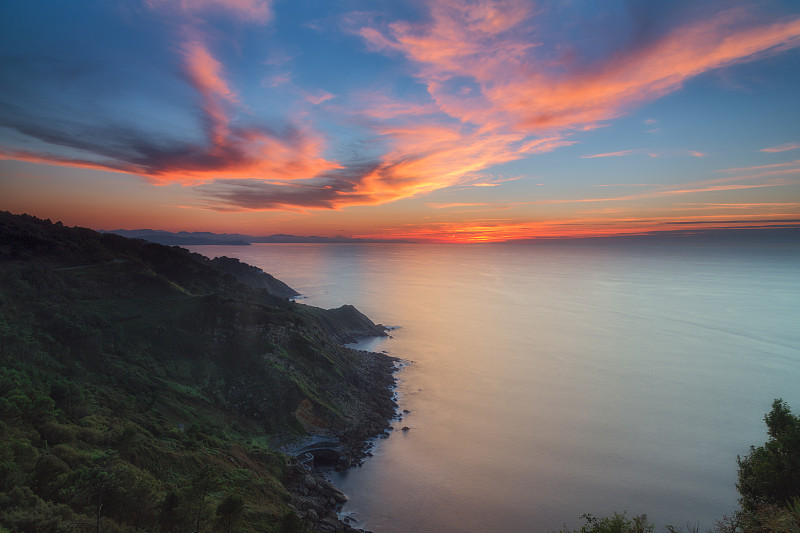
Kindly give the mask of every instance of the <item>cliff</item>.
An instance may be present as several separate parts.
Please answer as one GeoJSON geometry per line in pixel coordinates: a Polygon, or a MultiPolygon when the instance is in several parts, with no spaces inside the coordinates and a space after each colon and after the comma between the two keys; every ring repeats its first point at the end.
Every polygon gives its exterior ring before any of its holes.
{"type": "Polygon", "coordinates": [[[295,291],[256,268],[227,258],[211,260],[185,250],[64,225],[33,217],[0,213],[0,525],[14,531],[78,531],[93,523],[105,531],[172,531],[187,530],[300,531],[331,528],[333,505],[310,507],[308,498],[291,495],[286,486],[296,491],[297,471],[269,442],[318,432],[342,438],[345,460],[360,460],[364,440],[385,428],[394,408],[391,396],[393,358],[347,349],[341,343],[361,335],[381,334],[383,330],[351,306],[326,311],[286,300],[295,291]]]}

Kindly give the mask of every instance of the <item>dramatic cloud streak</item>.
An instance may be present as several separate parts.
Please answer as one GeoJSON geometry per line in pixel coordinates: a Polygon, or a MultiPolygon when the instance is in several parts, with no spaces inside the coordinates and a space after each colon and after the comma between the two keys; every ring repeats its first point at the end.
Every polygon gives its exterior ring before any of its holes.
{"type": "Polygon", "coordinates": [[[363,27],[358,33],[376,49],[400,52],[419,67],[417,73],[440,108],[450,116],[488,128],[511,127],[530,133],[577,128],[613,119],[640,103],[662,96],[679,88],[685,80],[709,70],[798,46],[800,42],[800,19],[755,26],[748,25],[748,13],[744,10],[727,10],[706,20],[689,22],[674,28],[653,42],[625,50],[590,64],[553,64],[541,42],[527,29],[538,25],[527,1],[469,2],[442,1],[432,4],[430,22],[421,24],[393,22],[383,28],[363,27]]]}
{"type": "MultiPolygon", "coordinates": [[[[765,137],[748,151],[761,158],[711,162],[719,152],[702,140],[658,145],[675,125],[651,108],[635,121],[636,135],[589,145],[590,140],[615,135],[620,117],[669,94],[678,95],[688,81],[716,69],[767,58],[800,46],[800,18],[795,8],[762,9],[762,5],[674,2],[667,13],[654,3],[537,3],[527,0],[426,0],[406,6],[347,4],[348,12],[333,4],[312,15],[271,0],[143,0],[115,29],[132,33],[115,43],[113,31],[92,33],[99,42],[64,53],[46,39],[10,41],[0,64],[10,75],[0,82],[0,159],[136,175],[149,184],[173,185],[186,191],[186,205],[218,212],[341,210],[407,200],[437,216],[450,210],[513,210],[525,206],[549,206],[601,202],[629,202],[797,185],[798,164],[780,155],[800,148],[791,136],[765,137]],[[627,182],[653,189],[604,199],[588,189],[627,182]],[[693,176],[669,175],[678,159],[693,160],[693,176]],[[561,180],[580,183],[579,191],[553,191],[534,182],[556,188],[561,180]],[[577,170],[562,172],[556,155],[566,152],[577,170]],[[719,167],[719,172],[742,174],[718,180],[702,180],[719,167]],[[641,175],[609,174],[639,165],[641,175]],[[644,143],[640,137],[655,123],[660,129],[644,143]],[[541,179],[537,162],[551,161],[541,179]]],[[[499,222],[487,220],[471,229],[441,228],[444,232],[500,237],[499,222]]],[[[508,232],[549,231],[546,222],[520,223],[508,232]]],[[[85,27],[61,31],[64,43],[98,26],[89,20],[85,27]]]]}
{"type": "MultiPolygon", "coordinates": [[[[536,15],[528,2],[507,0],[467,2],[441,1],[430,4],[430,20],[419,24],[397,21],[380,26],[363,25],[355,30],[375,51],[403,54],[416,69],[415,74],[425,85],[441,116],[407,121],[402,128],[380,131],[393,141],[394,150],[384,155],[383,173],[376,179],[370,176],[365,182],[369,196],[379,198],[381,186],[386,185],[399,197],[422,193],[459,183],[464,174],[572,143],[564,138],[572,131],[589,128],[617,117],[637,104],[660,97],[679,88],[685,80],[709,70],[800,45],[800,19],[752,27],[747,25],[747,13],[736,10],[725,11],[708,20],[681,25],[643,48],[623,51],[593,65],[550,65],[537,55],[542,44],[527,29],[536,26],[536,15]]],[[[365,112],[375,118],[387,118],[386,108],[378,107],[365,112]]],[[[632,155],[640,150],[591,155],[586,158],[632,155]]],[[[703,153],[694,151],[690,153],[701,158],[703,153]]]]}

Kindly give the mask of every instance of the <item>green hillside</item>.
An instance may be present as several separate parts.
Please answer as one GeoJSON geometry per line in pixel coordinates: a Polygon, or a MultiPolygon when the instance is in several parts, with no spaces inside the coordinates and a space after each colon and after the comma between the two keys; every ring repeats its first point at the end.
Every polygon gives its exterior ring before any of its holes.
{"type": "Polygon", "coordinates": [[[329,312],[285,300],[290,288],[235,260],[211,260],[184,250],[0,212],[0,530],[41,532],[54,531],[302,531],[315,525],[300,519],[290,505],[293,496],[286,490],[287,458],[269,445],[292,436],[319,431],[344,438],[357,461],[362,440],[380,430],[394,410],[390,390],[393,361],[388,357],[345,349],[340,343],[354,337],[383,331],[349,305],[329,312]]]}

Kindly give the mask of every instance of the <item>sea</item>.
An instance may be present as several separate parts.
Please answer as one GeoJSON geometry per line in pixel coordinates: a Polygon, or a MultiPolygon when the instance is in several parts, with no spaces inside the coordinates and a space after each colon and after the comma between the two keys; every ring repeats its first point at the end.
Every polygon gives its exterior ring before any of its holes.
{"type": "Polygon", "coordinates": [[[582,526],[581,515],[646,514],[661,532],[666,525],[707,529],[737,508],[737,458],[768,439],[763,418],[778,397],[800,413],[800,246],[761,244],[577,244],[257,244],[249,246],[187,246],[209,257],[225,255],[258,266],[301,292],[301,302],[329,309],[352,303],[377,323],[392,327],[389,338],[364,338],[357,346],[401,358],[396,394],[402,416],[387,439],[376,439],[372,456],[360,467],[332,476],[336,485],[350,497],[342,513],[356,525],[378,533],[435,532],[547,532],[582,526]]]}

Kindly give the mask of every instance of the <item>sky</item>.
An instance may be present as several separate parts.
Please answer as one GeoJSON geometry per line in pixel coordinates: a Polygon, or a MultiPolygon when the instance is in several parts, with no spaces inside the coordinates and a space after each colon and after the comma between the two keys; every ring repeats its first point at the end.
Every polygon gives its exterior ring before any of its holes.
{"type": "Polygon", "coordinates": [[[160,229],[260,235],[287,234],[410,239],[437,242],[481,242],[639,234],[680,230],[800,226],[800,4],[796,1],[477,0],[341,1],[297,0],[3,0],[0,4],[0,209],[97,229],[160,229]]]}

